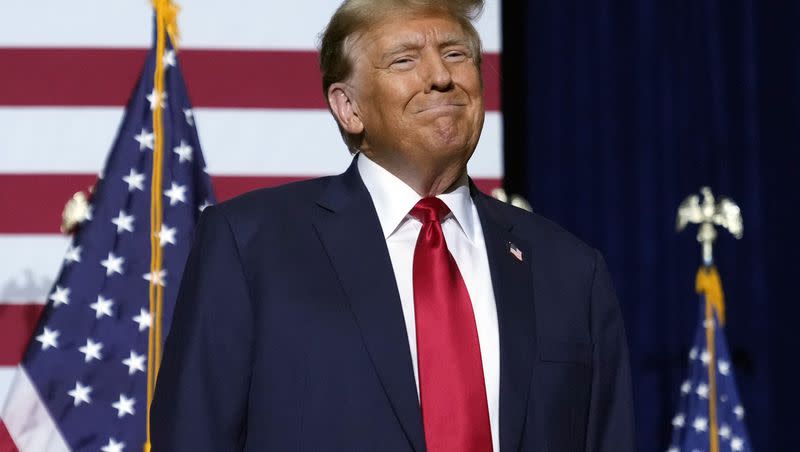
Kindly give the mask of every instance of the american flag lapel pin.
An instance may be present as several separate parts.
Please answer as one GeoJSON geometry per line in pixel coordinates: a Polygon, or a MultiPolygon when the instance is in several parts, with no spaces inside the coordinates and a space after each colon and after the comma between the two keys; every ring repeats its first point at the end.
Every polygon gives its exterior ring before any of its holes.
{"type": "Polygon", "coordinates": [[[509,253],[517,259],[518,261],[523,262],[523,255],[521,249],[520,249],[514,244],[510,242],[509,241],[508,247],[509,245],[509,253]]]}

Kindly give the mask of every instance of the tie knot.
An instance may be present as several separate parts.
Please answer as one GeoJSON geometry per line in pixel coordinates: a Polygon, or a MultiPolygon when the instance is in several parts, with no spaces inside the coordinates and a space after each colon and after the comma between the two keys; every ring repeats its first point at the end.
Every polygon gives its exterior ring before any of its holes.
{"type": "Polygon", "coordinates": [[[450,210],[444,202],[435,197],[427,197],[420,200],[411,210],[410,214],[423,223],[430,222],[441,222],[450,211],[450,210]]]}

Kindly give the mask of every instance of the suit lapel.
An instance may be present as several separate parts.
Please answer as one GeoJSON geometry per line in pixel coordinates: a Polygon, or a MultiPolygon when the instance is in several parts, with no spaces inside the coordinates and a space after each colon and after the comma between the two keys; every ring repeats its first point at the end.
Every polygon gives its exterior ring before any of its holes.
{"type": "Polygon", "coordinates": [[[408,341],[400,299],[390,258],[381,227],[370,196],[359,175],[354,159],[350,167],[344,174],[332,178],[323,196],[318,202],[319,208],[314,221],[315,227],[344,288],[367,349],[384,389],[405,432],[415,450],[421,452],[425,450],[423,429],[408,341]]]}
{"type": "Polygon", "coordinates": [[[487,196],[481,193],[472,185],[473,198],[480,218],[485,239],[497,309],[500,344],[500,448],[502,452],[515,451],[519,448],[528,402],[534,358],[535,342],[535,319],[531,265],[532,257],[529,245],[512,233],[513,226],[487,196]],[[521,252],[521,259],[515,256],[516,252],[512,252],[512,246],[521,252]]]}

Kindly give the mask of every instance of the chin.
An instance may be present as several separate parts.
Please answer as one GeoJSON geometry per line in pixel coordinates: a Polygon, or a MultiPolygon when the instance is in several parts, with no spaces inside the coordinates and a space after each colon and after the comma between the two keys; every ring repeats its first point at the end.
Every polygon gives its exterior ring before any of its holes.
{"type": "Polygon", "coordinates": [[[475,124],[475,118],[468,119],[460,115],[453,116],[447,115],[443,115],[431,121],[425,131],[427,139],[432,146],[448,149],[474,148],[478,135],[474,132],[482,127],[483,120],[482,116],[475,124]]]}
{"type": "Polygon", "coordinates": [[[429,138],[424,148],[430,150],[429,155],[434,155],[436,159],[446,162],[465,162],[470,158],[475,146],[468,140],[463,137],[448,137],[445,139],[439,136],[429,138]]]}

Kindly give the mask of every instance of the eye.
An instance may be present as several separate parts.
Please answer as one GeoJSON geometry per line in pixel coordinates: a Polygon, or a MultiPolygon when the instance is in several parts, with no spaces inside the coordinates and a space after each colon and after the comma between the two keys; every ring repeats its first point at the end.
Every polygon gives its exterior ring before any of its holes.
{"type": "Polygon", "coordinates": [[[402,56],[393,60],[390,65],[391,68],[402,70],[405,69],[409,69],[413,66],[415,59],[410,56],[402,56]]]}
{"type": "Polygon", "coordinates": [[[452,50],[454,51],[448,51],[444,56],[446,60],[451,61],[457,62],[459,61],[463,61],[467,59],[467,56],[465,52],[456,50],[452,50]]]}

